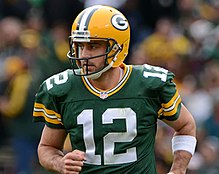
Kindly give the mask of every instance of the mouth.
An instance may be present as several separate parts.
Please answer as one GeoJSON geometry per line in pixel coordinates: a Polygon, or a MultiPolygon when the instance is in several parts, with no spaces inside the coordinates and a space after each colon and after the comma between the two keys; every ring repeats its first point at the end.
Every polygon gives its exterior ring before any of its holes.
{"type": "Polygon", "coordinates": [[[88,68],[93,66],[95,65],[87,64],[83,64],[82,67],[84,68],[88,68]]]}
{"type": "Polygon", "coordinates": [[[94,69],[94,65],[88,64],[83,64],[83,66],[82,66],[84,71],[92,72],[94,69]]]}

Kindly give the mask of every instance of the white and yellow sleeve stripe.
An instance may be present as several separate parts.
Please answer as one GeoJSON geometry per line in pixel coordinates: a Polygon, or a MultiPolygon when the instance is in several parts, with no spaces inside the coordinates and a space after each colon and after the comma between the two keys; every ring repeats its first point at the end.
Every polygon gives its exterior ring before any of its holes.
{"type": "Polygon", "coordinates": [[[61,115],[52,110],[46,108],[43,104],[37,103],[35,103],[34,106],[33,115],[36,119],[42,117],[40,118],[44,118],[46,122],[53,124],[60,124],[64,125],[63,124],[61,120],[61,115]]]}
{"type": "Polygon", "coordinates": [[[181,103],[181,98],[177,90],[176,92],[172,98],[168,103],[162,103],[162,108],[159,110],[158,115],[161,116],[161,115],[164,116],[173,116],[177,113],[179,104],[181,103]]]}

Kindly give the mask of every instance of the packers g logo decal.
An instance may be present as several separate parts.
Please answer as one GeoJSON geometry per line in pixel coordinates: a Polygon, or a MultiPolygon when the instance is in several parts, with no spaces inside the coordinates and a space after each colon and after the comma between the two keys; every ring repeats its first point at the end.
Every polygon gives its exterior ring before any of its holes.
{"type": "Polygon", "coordinates": [[[113,16],[111,21],[113,26],[117,29],[120,30],[126,30],[128,27],[128,22],[122,15],[118,14],[117,14],[113,16]]]}

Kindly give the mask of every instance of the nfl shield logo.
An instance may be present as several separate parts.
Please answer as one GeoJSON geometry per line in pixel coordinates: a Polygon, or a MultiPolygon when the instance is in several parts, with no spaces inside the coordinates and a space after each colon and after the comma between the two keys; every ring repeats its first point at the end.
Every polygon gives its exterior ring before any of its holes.
{"type": "Polygon", "coordinates": [[[100,94],[100,98],[103,99],[107,98],[108,96],[107,92],[101,92],[100,94]]]}

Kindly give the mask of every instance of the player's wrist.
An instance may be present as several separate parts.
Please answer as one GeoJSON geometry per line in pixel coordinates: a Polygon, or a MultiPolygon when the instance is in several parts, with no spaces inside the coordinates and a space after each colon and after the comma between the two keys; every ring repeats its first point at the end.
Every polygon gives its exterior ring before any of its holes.
{"type": "Polygon", "coordinates": [[[194,154],[196,146],[197,140],[194,136],[186,135],[177,135],[179,136],[174,136],[172,139],[172,149],[173,153],[176,151],[183,150],[188,152],[192,155],[194,154]]]}

